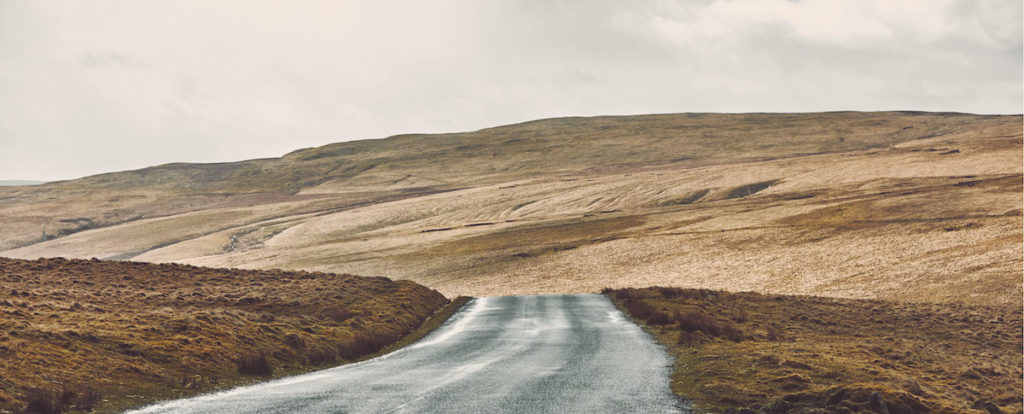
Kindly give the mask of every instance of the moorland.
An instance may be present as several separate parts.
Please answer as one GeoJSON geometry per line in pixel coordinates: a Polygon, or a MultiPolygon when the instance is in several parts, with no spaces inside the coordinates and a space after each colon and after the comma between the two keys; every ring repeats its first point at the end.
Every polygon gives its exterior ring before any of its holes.
{"type": "Polygon", "coordinates": [[[257,269],[273,268],[384,276],[417,281],[449,295],[594,292],[604,287],[671,286],[833,297],[983,304],[1022,303],[1022,117],[916,112],[836,112],[799,114],[691,114],[549,119],[464,133],[398,136],[385,139],[345,142],[295,151],[280,158],[217,164],[171,164],[36,186],[0,188],[0,256],[27,258],[55,256],[181,263],[206,266],[257,269]]]}
{"type": "Polygon", "coordinates": [[[658,287],[654,288],[606,290],[605,294],[658,338],[675,358],[672,390],[708,412],[759,413],[955,413],[978,412],[991,414],[1021,412],[1024,322],[1019,307],[845,299],[658,287]]]}
{"type": "Polygon", "coordinates": [[[0,258],[0,405],[0,411],[46,413],[77,411],[115,412],[159,399],[175,398],[284,375],[351,362],[376,353],[416,332],[428,319],[450,302],[438,292],[409,281],[296,271],[263,271],[205,268],[185,265],[91,260],[41,259],[32,261],[0,258]]]}
{"type": "Polygon", "coordinates": [[[96,400],[117,408],[157,397],[173,397],[251,379],[356,360],[351,344],[368,352],[405,337],[454,296],[605,292],[664,344],[677,360],[672,390],[711,411],[880,412],[883,400],[889,412],[1020,412],[1021,307],[1024,303],[1022,117],[902,111],[781,114],[678,114],[547,119],[468,132],[351,141],[298,150],[278,158],[211,164],[177,163],[30,186],[0,187],[0,257],[0,303],[5,330],[0,333],[0,404],[17,405],[31,399],[80,408],[96,400]]]}

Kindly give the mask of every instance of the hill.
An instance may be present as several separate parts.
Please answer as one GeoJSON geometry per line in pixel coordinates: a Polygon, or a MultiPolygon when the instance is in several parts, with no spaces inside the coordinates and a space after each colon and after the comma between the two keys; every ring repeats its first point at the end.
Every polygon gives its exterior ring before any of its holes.
{"type": "Polygon", "coordinates": [[[0,186],[18,186],[37,185],[45,183],[44,181],[22,180],[0,180],[0,186]]]}
{"type": "Polygon", "coordinates": [[[1021,117],[917,112],[838,112],[806,114],[685,114],[549,119],[464,133],[398,136],[379,140],[352,141],[296,151],[279,158],[217,164],[173,164],[28,187],[0,188],[0,256],[25,258],[56,256],[189,263],[195,265],[342,272],[412,279],[452,296],[596,291],[601,288],[658,285],[842,297],[991,304],[1021,303],[1022,151],[1021,117]]]}

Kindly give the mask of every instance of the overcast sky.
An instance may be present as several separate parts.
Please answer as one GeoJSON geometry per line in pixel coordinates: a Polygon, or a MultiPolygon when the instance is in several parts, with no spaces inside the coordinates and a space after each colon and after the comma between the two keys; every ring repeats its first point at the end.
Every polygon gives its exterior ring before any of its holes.
{"type": "Polygon", "coordinates": [[[0,0],[0,179],[55,180],[179,161],[208,162],[279,156],[292,150],[334,142],[416,132],[455,132],[549,117],[644,113],[863,110],[905,109],[983,113],[1019,113],[1023,112],[1022,1],[772,0],[728,1],[599,1],[595,0],[411,1],[103,1],[0,0]]]}

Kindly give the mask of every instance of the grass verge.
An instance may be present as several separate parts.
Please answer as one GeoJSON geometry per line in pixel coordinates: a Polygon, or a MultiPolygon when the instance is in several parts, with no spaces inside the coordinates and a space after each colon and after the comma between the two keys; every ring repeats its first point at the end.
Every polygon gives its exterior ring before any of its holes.
{"type": "Polygon", "coordinates": [[[671,388],[677,394],[694,402],[699,409],[717,413],[1021,413],[1022,319],[1018,308],[840,299],[668,288],[604,290],[604,293],[655,336],[676,359],[671,388]]]}
{"type": "Polygon", "coordinates": [[[179,265],[56,259],[22,260],[0,258],[0,375],[0,412],[115,412],[159,400],[174,399],[365,359],[425,333],[424,324],[439,325],[450,301],[436,291],[408,281],[394,281],[385,278],[303,272],[218,269],[179,265]]]}
{"type": "Polygon", "coordinates": [[[371,359],[384,355],[413,344],[441,326],[446,321],[473,298],[465,296],[459,296],[444,306],[420,325],[420,327],[408,334],[398,341],[377,352],[359,357],[359,361],[371,359]]]}

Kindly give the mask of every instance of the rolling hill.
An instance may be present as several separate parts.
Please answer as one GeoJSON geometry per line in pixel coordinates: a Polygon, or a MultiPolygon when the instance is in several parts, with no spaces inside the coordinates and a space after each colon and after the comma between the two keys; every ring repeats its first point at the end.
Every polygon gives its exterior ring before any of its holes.
{"type": "Polygon", "coordinates": [[[279,158],[216,164],[173,164],[33,186],[0,188],[0,257],[29,258],[54,256],[179,263],[236,268],[301,270],[376,275],[415,280],[450,296],[598,291],[602,288],[656,285],[840,297],[989,304],[1022,303],[1022,117],[916,112],[836,112],[800,114],[684,114],[548,119],[463,133],[397,136],[385,139],[353,141],[294,151],[279,158]]]}

